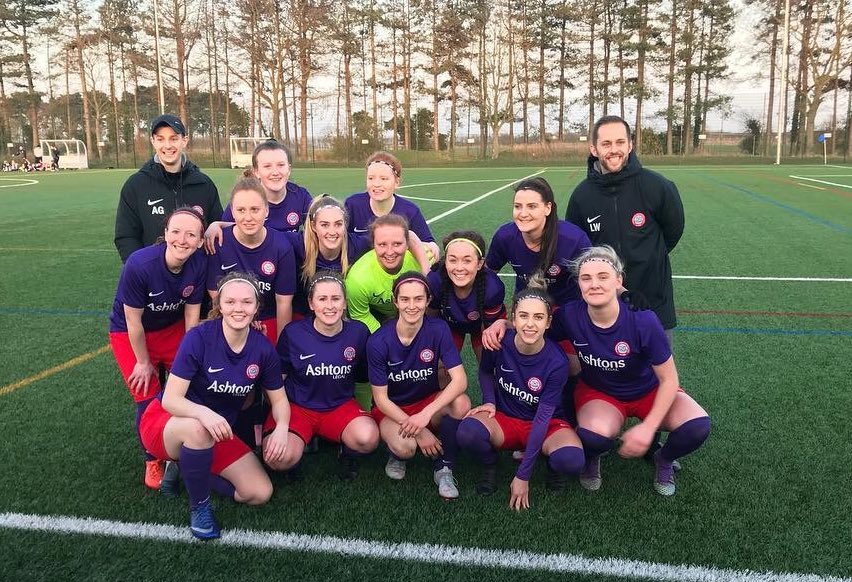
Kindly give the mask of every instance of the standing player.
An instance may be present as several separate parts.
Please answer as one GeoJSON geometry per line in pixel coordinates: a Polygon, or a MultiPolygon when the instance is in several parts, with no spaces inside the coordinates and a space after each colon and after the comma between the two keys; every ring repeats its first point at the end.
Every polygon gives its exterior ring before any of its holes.
{"type": "Polygon", "coordinates": [[[709,435],[711,423],[707,413],[679,387],[678,375],[668,340],[657,316],[651,311],[632,311],[617,295],[623,283],[623,265],[614,250],[609,245],[590,248],[578,258],[573,268],[578,278],[583,300],[570,303],[556,312],[553,330],[556,339],[570,338],[576,348],[576,355],[572,355],[572,365],[580,370],[580,380],[574,394],[580,436],[586,453],[587,463],[580,479],[581,485],[591,491],[601,487],[600,456],[611,449],[627,417],[637,417],[641,422],[622,433],[619,453],[624,457],[637,457],[646,454],[658,429],[671,431],[665,445],[652,456],[656,466],[654,488],[660,495],[669,496],[675,494],[674,461],[698,449],[709,435]]]}
{"type": "MultiPolygon", "coordinates": [[[[345,320],[346,303],[343,278],[337,272],[319,271],[311,277],[308,287],[308,301],[313,317],[293,322],[285,327],[279,339],[277,348],[285,378],[285,387],[291,408],[287,451],[279,461],[269,465],[275,470],[286,470],[295,466],[302,458],[306,446],[315,434],[335,443],[341,443],[338,468],[339,479],[350,481],[357,477],[357,458],[372,452],[378,446],[379,432],[376,424],[367,412],[360,408],[354,397],[356,375],[363,375],[366,369],[366,347],[369,330],[361,322],[345,320]]],[[[275,426],[274,420],[269,417],[265,427],[268,431],[275,426]]]]}
{"type": "MultiPolygon", "coordinates": [[[[619,116],[603,116],[592,128],[587,178],[576,187],[568,203],[566,219],[586,231],[594,245],[611,245],[623,260],[625,267],[624,283],[629,292],[629,300],[635,306],[646,304],[657,314],[671,346],[676,323],[671,266],[669,256],[681,238],[685,225],[684,209],[678,190],[674,183],[657,173],[642,167],[634,151],[629,124],[619,116]]],[[[658,434],[647,458],[660,446],[658,434]]]]}
{"type": "Polygon", "coordinates": [[[360,258],[347,273],[346,287],[350,317],[366,324],[372,334],[380,327],[381,322],[393,317],[398,313],[393,299],[393,282],[403,271],[428,271],[428,264],[419,248],[412,246],[410,251],[408,225],[404,217],[394,214],[388,214],[375,219],[369,228],[373,249],[360,258]],[[413,253],[420,255],[419,264],[413,253]]]}
{"type": "MultiPolygon", "coordinates": [[[[312,200],[310,193],[303,187],[289,180],[292,168],[291,154],[285,145],[275,140],[268,140],[257,145],[252,153],[252,169],[244,172],[245,177],[254,177],[260,180],[266,193],[269,209],[269,214],[264,226],[271,229],[286,232],[298,232],[306,217],[312,200]]],[[[222,227],[233,225],[234,215],[230,204],[225,208],[221,221],[210,224],[206,233],[208,252],[215,252],[215,244],[222,244],[222,227]]]]}
{"type": "Polygon", "coordinates": [[[494,235],[486,259],[487,266],[497,272],[508,262],[516,273],[515,292],[521,291],[534,273],[541,272],[545,278],[549,292],[558,306],[579,296],[576,281],[571,274],[567,263],[591,245],[588,237],[574,225],[558,219],[557,208],[552,189],[546,180],[537,177],[524,180],[516,185],[513,206],[513,221],[500,227],[494,235]]]}
{"type": "MultiPolygon", "coordinates": [[[[163,243],[143,248],[133,252],[122,269],[110,318],[110,346],[125,382],[136,404],[136,423],[137,435],[142,414],[161,389],[159,378],[159,366],[170,369],[185,332],[198,324],[206,276],[206,259],[202,253],[197,252],[203,243],[204,222],[199,213],[190,208],[178,208],[166,218],[163,243]]],[[[158,490],[163,474],[163,464],[146,451],[145,486],[158,490]]]]}
{"type": "Polygon", "coordinates": [[[412,271],[402,273],[393,284],[393,299],[399,311],[399,318],[388,321],[369,338],[367,345],[369,375],[374,402],[373,415],[390,453],[385,472],[391,479],[402,480],[406,472],[406,460],[412,458],[419,447],[423,454],[435,460],[433,478],[443,499],[454,499],[459,496],[452,472],[457,453],[456,434],[460,420],[470,410],[470,401],[466,394],[467,380],[458,351],[454,345],[446,322],[425,315],[429,297],[428,283],[422,273],[412,271]],[[439,361],[446,367],[450,380],[443,390],[439,387],[438,374],[439,361]]]}
{"type": "Polygon", "coordinates": [[[461,351],[466,335],[470,335],[472,348],[479,362],[482,351],[482,331],[496,320],[507,317],[504,303],[505,287],[497,274],[485,266],[485,241],[479,233],[474,231],[454,231],[443,239],[442,244],[444,252],[441,260],[427,275],[432,299],[429,306],[431,314],[440,316],[448,323],[457,349],[461,351]]]}
{"type": "Polygon", "coordinates": [[[592,130],[587,178],[576,187],[568,203],[566,219],[585,231],[594,245],[611,245],[624,261],[625,269],[624,285],[628,290],[640,292],[657,315],[670,341],[676,324],[671,267],[669,255],[681,238],[685,225],[683,205],[676,185],[657,173],[643,167],[634,152],[629,125],[619,116],[605,116],[597,121],[592,130]]]}
{"type": "Polygon", "coordinates": [[[392,213],[405,217],[411,230],[419,237],[431,262],[439,257],[439,249],[421,211],[417,205],[395,193],[401,182],[402,167],[398,159],[389,153],[380,151],[375,153],[369,157],[366,164],[367,178],[367,191],[353,194],[346,199],[345,204],[350,218],[349,231],[356,233],[367,233],[370,225],[376,218],[392,213]]]}
{"type": "Polygon", "coordinates": [[[257,318],[265,328],[266,335],[274,345],[280,332],[292,318],[292,300],[296,285],[296,270],[292,246],[283,233],[265,227],[264,223],[268,213],[265,190],[256,178],[241,178],[232,189],[230,203],[235,219],[234,226],[224,228],[222,244],[214,255],[209,255],[207,289],[214,300],[218,281],[224,274],[234,271],[248,272],[257,277],[263,303],[257,318]]]}
{"type": "Polygon", "coordinates": [[[165,217],[179,207],[189,206],[198,211],[206,222],[221,220],[222,208],[215,185],[197,166],[187,159],[185,152],[188,142],[186,128],[179,118],[173,115],[161,115],[151,122],[151,141],[155,155],[126,181],[121,191],[116,217],[114,242],[123,262],[136,250],[151,245],[163,231],[165,217]]]}
{"type": "Polygon", "coordinates": [[[484,403],[471,410],[459,426],[458,445],[476,455],[483,464],[483,473],[476,490],[482,495],[492,494],[496,489],[497,450],[525,449],[523,458],[510,487],[510,508],[518,510],[529,508],[529,480],[539,452],[548,456],[548,468],[551,474],[564,475],[578,474],[584,466],[583,450],[579,438],[562,416],[562,390],[569,376],[569,361],[560,347],[543,335],[551,322],[552,301],[544,289],[543,279],[538,274],[528,281],[528,286],[516,295],[512,307],[513,330],[509,330],[503,337],[499,351],[484,351],[479,370],[479,380],[484,403]]]}
{"type": "Polygon", "coordinates": [[[232,426],[245,401],[257,389],[265,389],[277,427],[266,440],[263,454],[265,462],[278,463],[286,452],[289,408],[282,384],[280,363],[274,349],[262,334],[250,328],[254,317],[258,312],[260,298],[255,280],[249,275],[234,271],[220,280],[214,300],[213,318],[190,331],[181,345],[163,395],[149,406],[142,418],[141,431],[145,447],[160,459],[179,460],[191,508],[190,532],[199,539],[213,539],[221,536],[210,499],[211,489],[238,502],[258,505],[267,502],[272,494],[272,483],[250,447],[233,434],[232,426]]]}

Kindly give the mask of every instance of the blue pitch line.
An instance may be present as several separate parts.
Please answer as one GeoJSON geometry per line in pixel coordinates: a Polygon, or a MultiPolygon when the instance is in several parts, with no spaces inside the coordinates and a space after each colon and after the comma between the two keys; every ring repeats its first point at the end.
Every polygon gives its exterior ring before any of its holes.
{"type": "Polygon", "coordinates": [[[763,335],[780,335],[803,336],[839,336],[852,337],[852,331],[813,329],[815,330],[799,329],[782,329],[760,328],[743,328],[721,327],[693,326],[679,326],[674,329],[679,332],[718,333],[750,334],[763,335]]]}
{"type": "Polygon", "coordinates": [[[67,316],[92,317],[107,317],[111,314],[107,311],[91,310],[78,310],[51,308],[34,308],[12,307],[1,307],[0,314],[46,315],[67,316]]]}
{"type": "Polygon", "coordinates": [[[825,219],[795,207],[778,201],[768,196],[763,195],[743,187],[712,179],[704,176],[706,180],[738,191],[759,200],[773,205],[811,221],[828,227],[844,234],[848,234],[852,233],[852,229],[825,219]]]}
{"type": "MultiPolygon", "coordinates": [[[[830,336],[852,337],[852,331],[815,329],[814,330],[800,329],[745,328],[696,326],[678,326],[674,329],[680,332],[753,334],[758,335],[779,335],[830,336]]],[[[46,308],[34,308],[4,307],[0,309],[0,314],[47,315],[84,317],[101,317],[105,318],[109,316],[109,312],[93,310],[77,310],[46,308]]]]}

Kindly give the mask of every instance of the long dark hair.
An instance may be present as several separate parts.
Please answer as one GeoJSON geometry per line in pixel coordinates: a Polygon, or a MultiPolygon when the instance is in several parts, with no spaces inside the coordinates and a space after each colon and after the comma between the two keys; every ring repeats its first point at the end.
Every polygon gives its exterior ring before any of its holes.
{"type": "MultiPolygon", "coordinates": [[[[455,293],[455,289],[446,269],[446,250],[448,245],[455,240],[464,239],[474,244],[480,254],[479,259],[483,258],[486,253],[486,244],[482,235],[475,231],[455,231],[443,238],[442,243],[443,252],[442,257],[433,268],[438,270],[441,284],[439,303],[439,310],[443,313],[444,309],[448,308],[450,299],[455,293]]],[[[476,295],[476,308],[480,316],[480,326],[484,320],[486,285],[486,267],[484,266],[478,270],[473,283],[473,291],[476,295]]]]}
{"type": "Polygon", "coordinates": [[[515,193],[521,190],[531,190],[539,193],[544,204],[551,204],[551,212],[546,218],[542,235],[538,269],[545,274],[553,263],[556,253],[558,242],[558,216],[557,205],[552,188],[544,178],[534,177],[519,182],[514,188],[515,193]]]}

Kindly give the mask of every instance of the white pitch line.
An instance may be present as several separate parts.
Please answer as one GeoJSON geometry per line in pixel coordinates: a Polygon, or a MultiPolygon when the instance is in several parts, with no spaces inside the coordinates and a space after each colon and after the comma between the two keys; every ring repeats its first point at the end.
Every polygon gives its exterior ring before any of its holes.
{"type": "Polygon", "coordinates": [[[812,178],[795,175],[789,175],[790,178],[805,180],[833,186],[852,189],[852,185],[835,183],[833,182],[812,178]]]}
{"type": "Polygon", "coordinates": [[[417,200],[431,202],[436,202],[453,203],[457,204],[463,202],[462,200],[437,199],[433,198],[418,197],[410,196],[406,195],[405,198],[411,200],[417,200]]]}
{"type": "MultiPolygon", "coordinates": [[[[712,276],[690,275],[672,275],[672,279],[703,280],[732,280],[736,281],[740,280],[755,281],[794,282],[833,282],[848,283],[852,282],[852,278],[829,278],[807,277],[779,277],[739,276],[712,276]]],[[[499,273],[498,276],[506,278],[513,278],[517,275],[513,273],[499,273]]]]}
{"type": "Polygon", "coordinates": [[[410,184],[399,186],[396,190],[402,189],[440,185],[446,185],[465,184],[485,182],[502,182],[506,180],[502,179],[483,179],[481,180],[470,180],[448,181],[426,183],[410,184]]]}
{"type": "MultiPolygon", "coordinates": [[[[678,565],[612,558],[592,558],[569,554],[547,554],[516,550],[499,550],[430,544],[398,543],[315,535],[306,535],[278,532],[229,529],[224,531],[221,539],[212,543],[218,546],[326,554],[384,560],[400,560],[434,564],[445,564],[486,568],[550,572],[674,581],[708,582],[722,580],[733,582],[852,582],[850,578],[812,574],[761,572],[700,566],[678,565]]],[[[97,519],[10,513],[1,513],[0,528],[66,534],[77,534],[186,543],[197,543],[185,527],[160,524],[125,522],[97,519]]]]}
{"type": "Polygon", "coordinates": [[[435,222],[460,210],[480,201],[520,181],[536,176],[545,172],[548,169],[546,168],[529,175],[509,182],[497,188],[487,192],[471,200],[465,202],[456,207],[429,219],[425,221],[428,224],[435,222]]]}
{"type": "Polygon", "coordinates": [[[802,182],[797,182],[796,184],[801,186],[822,190],[826,190],[825,188],[818,186],[808,184],[800,183],[802,182]]]}
{"type": "Polygon", "coordinates": [[[0,177],[0,180],[6,181],[10,181],[19,182],[14,184],[10,184],[0,185],[0,188],[7,188],[27,186],[38,184],[40,181],[36,180],[22,178],[0,177]]]}

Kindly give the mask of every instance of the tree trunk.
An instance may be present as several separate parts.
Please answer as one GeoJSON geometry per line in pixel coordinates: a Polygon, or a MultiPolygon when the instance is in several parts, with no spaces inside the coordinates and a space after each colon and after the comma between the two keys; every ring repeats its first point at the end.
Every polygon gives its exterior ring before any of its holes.
{"type": "Polygon", "coordinates": [[[558,125],[558,139],[561,143],[565,138],[564,128],[565,126],[565,70],[566,66],[567,36],[567,16],[563,7],[561,14],[560,29],[560,53],[559,66],[560,70],[559,81],[559,102],[558,125]]]}
{"type": "Polygon", "coordinates": [[[762,150],[764,156],[769,155],[769,145],[771,141],[772,133],[774,103],[779,35],[779,25],[784,4],[782,0],[777,0],[775,6],[776,8],[772,23],[772,36],[770,46],[769,77],[769,87],[767,111],[767,116],[765,122],[765,133],[762,150]]]}
{"type": "Polygon", "coordinates": [[[438,51],[437,26],[437,6],[433,4],[432,7],[432,68],[433,102],[433,125],[432,146],[433,150],[437,152],[440,148],[439,129],[439,99],[438,76],[440,64],[440,60],[437,55],[438,51]]]}
{"type": "Polygon", "coordinates": [[[173,5],[174,10],[173,29],[176,46],[176,70],[178,78],[178,103],[179,115],[185,126],[187,131],[187,135],[191,134],[191,129],[189,125],[189,119],[187,101],[186,79],[185,72],[188,56],[186,46],[186,39],[183,24],[186,19],[186,3],[181,4],[180,0],[174,0],[173,5]],[[181,14],[181,8],[183,8],[183,14],[181,14]]]}
{"type": "Polygon", "coordinates": [[[514,24],[512,10],[512,4],[510,1],[507,5],[508,23],[507,27],[508,31],[508,94],[507,107],[509,122],[509,142],[510,146],[514,146],[515,141],[514,130],[514,97],[515,71],[515,57],[514,24]]]}
{"type": "Polygon", "coordinates": [[[85,67],[83,59],[83,41],[80,28],[80,13],[81,9],[77,0],[72,0],[71,5],[71,10],[74,18],[75,40],[79,70],[84,123],[85,139],[86,146],[89,153],[93,152],[92,131],[90,117],[88,93],[87,85],[85,75],[85,67]]]}
{"type": "Polygon", "coordinates": [[[594,92],[595,84],[595,27],[597,16],[597,4],[596,0],[592,0],[590,6],[590,11],[588,15],[590,19],[589,50],[588,89],[588,128],[589,140],[591,140],[591,134],[595,121],[595,96],[594,92]]]}
{"type": "Polygon", "coordinates": [[[398,80],[397,57],[398,53],[397,48],[397,27],[395,21],[392,27],[392,98],[391,103],[393,126],[392,149],[396,151],[399,147],[399,134],[398,130],[400,125],[398,106],[398,80]]]}
{"type": "Polygon", "coordinates": [[[642,154],[642,119],[645,90],[644,86],[645,82],[645,62],[648,37],[648,0],[641,0],[640,7],[639,41],[637,51],[637,84],[636,107],[636,114],[634,126],[634,148],[637,154],[642,154]]]}
{"type": "Polygon", "coordinates": [[[670,37],[668,82],[667,110],[666,121],[666,155],[673,155],[673,131],[674,109],[674,84],[677,34],[677,0],[672,0],[672,9],[670,17],[670,37]]]}

